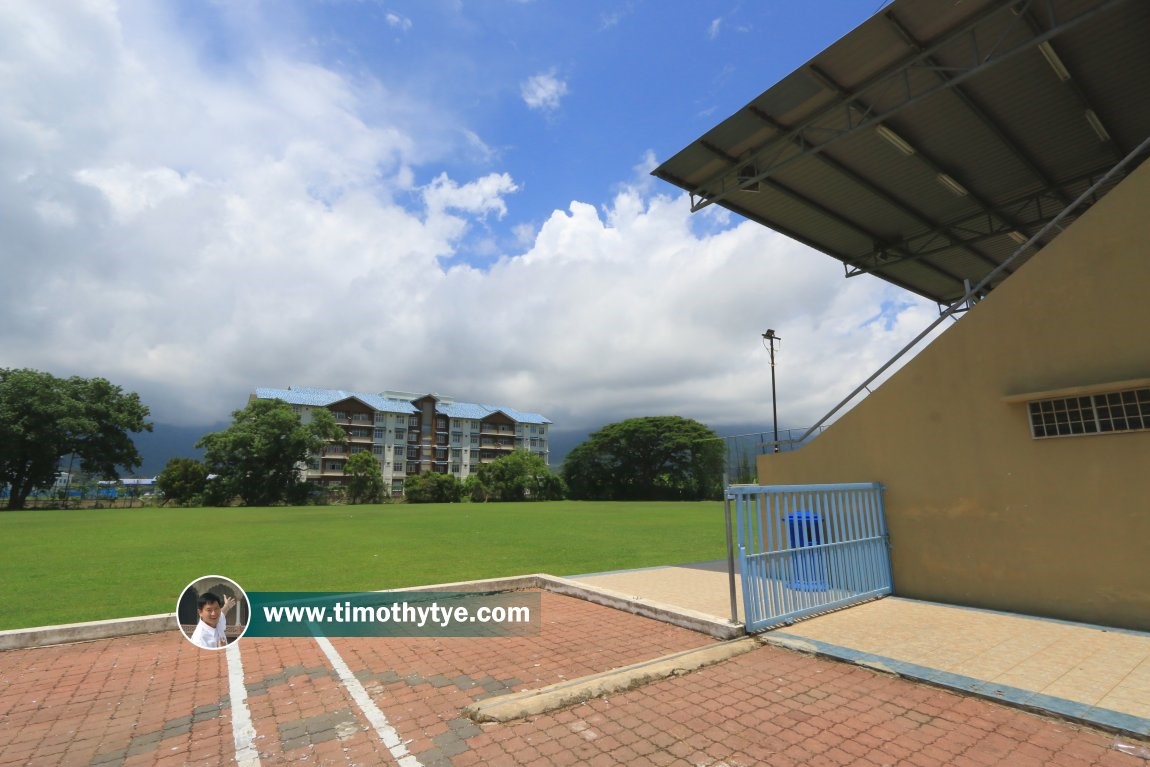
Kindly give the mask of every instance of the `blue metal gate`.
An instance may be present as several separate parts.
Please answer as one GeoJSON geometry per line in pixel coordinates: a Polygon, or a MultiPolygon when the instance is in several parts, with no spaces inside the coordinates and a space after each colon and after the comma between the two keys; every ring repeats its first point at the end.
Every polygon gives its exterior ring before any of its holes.
{"type": "Polygon", "coordinates": [[[774,486],[732,486],[727,489],[729,499],[735,503],[739,558],[746,630],[750,633],[791,622],[810,615],[888,594],[893,590],[882,492],[884,487],[877,483],[853,484],[774,486]]]}

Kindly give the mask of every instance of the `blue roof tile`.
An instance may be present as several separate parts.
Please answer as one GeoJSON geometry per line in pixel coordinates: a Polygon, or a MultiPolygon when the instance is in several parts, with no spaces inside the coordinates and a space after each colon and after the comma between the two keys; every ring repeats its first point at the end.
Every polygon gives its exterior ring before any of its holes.
{"type": "MultiPolygon", "coordinates": [[[[384,397],[383,395],[359,392],[305,387],[283,389],[267,387],[256,387],[255,396],[261,399],[280,399],[294,405],[324,407],[348,398],[357,398],[377,411],[408,414],[419,412],[409,401],[384,397]]],[[[542,414],[519,411],[512,408],[460,402],[438,402],[436,411],[451,418],[481,420],[496,412],[501,412],[517,422],[531,424],[548,424],[553,423],[542,414]]]]}

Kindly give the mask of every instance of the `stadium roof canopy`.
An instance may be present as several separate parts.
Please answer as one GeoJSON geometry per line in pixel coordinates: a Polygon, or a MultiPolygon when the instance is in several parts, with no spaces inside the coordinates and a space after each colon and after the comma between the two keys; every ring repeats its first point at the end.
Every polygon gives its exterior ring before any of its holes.
{"type": "MultiPolygon", "coordinates": [[[[897,0],[657,168],[653,174],[690,192],[693,211],[715,203],[843,261],[848,276],[869,273],[946,305],[962,298],[1150,135],[1150,2],[1143,0],[897,0]]],[[[1057,224],[1064,227],[1138,164],[1129,163],[1057,224]]],[[[990,290],[1058,232],[1055,226],[984,287],[990,290]]]]}

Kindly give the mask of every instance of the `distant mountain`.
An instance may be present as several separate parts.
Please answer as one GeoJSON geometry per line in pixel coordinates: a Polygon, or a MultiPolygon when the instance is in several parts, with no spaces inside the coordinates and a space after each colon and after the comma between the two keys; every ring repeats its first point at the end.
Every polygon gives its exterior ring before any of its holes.
{"type": "Polygon", "coordinates": [[[548,462],[552,471],[558,471],[568,453],[588,438],[592,430],[551,430],[548,435],[549,453],[548,462]]]}
{"type": "Polygon", "coordinates": [[[160,473],[171,458],[184,457],[203,459],[203,451],[194,447],[195,443],[205,434],[226,428],[227,422],[197,426],[178,426],[156,423],[152,431],[133,435],[133,440],[143,460],[142,465],[132,475],[152,477],[160,473]]]}

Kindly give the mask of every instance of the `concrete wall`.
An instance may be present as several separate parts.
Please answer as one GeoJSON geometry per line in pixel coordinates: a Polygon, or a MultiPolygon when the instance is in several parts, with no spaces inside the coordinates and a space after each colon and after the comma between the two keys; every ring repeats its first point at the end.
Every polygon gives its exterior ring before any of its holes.
{"type": "Polygon", "coordinates": [[[762,484],[874,481],[885,483],[896,595],[1146,630],[1150,630],[1150,431],[1035,440],[1030,435],[1027,404],[1003,401],[1009,395],[1150,378],[1150,163],[1146,163],[878,389],[807,446],[795,452],[758,457],[758,476],[762,484]]]}

